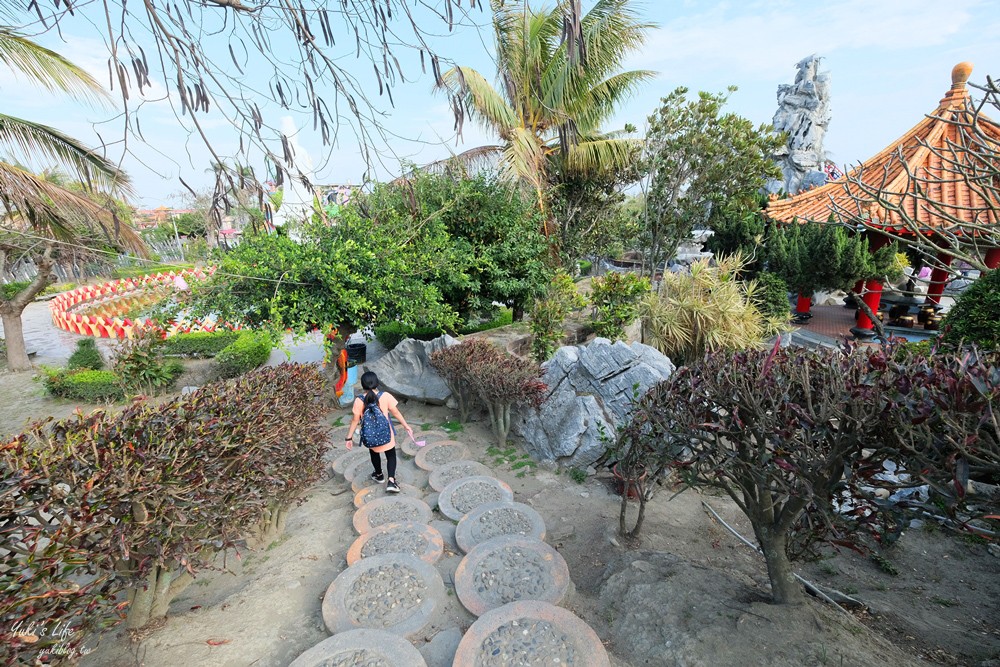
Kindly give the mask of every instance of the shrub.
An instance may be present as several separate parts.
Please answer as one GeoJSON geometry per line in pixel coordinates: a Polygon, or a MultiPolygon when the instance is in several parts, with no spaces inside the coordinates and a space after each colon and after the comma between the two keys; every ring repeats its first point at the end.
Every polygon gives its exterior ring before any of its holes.
{"type": "Polygon", "coordinates": [[[579,274],[582,276],[589,276],[591,273],[593,265],[591,261],[585,260],[579,260],[578,264],[579,268],[579,274]]]}
{"type": "Polygon", "coordinates": [[[460,335],[467,335],[497,328],[509,325],[513,323],[513,311],[509,308],[503,308],[491,319],[477,324],[460,327],[457,332],[460,335]]]}
{"type": "Polygon", "coordinates": [[[1000,270],[994,269],[981,276],[961,294],[943,322],[944,342],[952,347],[961,344],[973,344],[983,349],[991,350],[1000,347],[1000,270]]]}
{"type": "Polygon", "coordinates": [[[510,428],[511,408],[516,405],[539,405],[544,399],[546,386],[539,378],[541,371],[538,363],[512,355],[486,340],[474,338],[433,353],[431,363],[444,377],[467,415],[471,405],[468,400],[468,395],[475,395],[487,408],[498,445],[505,446],[510,428]]]}
{"type": "Polygon", "coordinates": [[[39,296],[45,296],[52,295],[75,289],[78,285],[72,282],[67,282],[63,283],[60,283],[49,285],[40,292],[39,296]]]}
{"type": "MultiPolygon", "coordinates": [[[[101,411],[56,422],[42,422],[0,447],[0,469],[9,489],[0,496],[0,548],[7,554],[0,575],[0,636],[10,634],[13,621],[31,622],[46,628],[66,619],[81,634],[116,620],[115,594],[129,587],[127,626],[141,628],[164,617],[170,602],[200,569],[211,567],[219,552],[239,545],[247,535],[272,535],[282,527],[285,513],[320,476],[328,434],[321,425],[323,380],[315,366],[287,365],[256,370],[232,381],[207,386],[197,392],[156,405],[137,400],[115,416],[101,411]]],[[[0,646],[0,662],[31,658],[45,650],[44,642],[24,645],[15,639],[0,646]]]]}
{"type": "MultiPolygon", "coordinates": [[[[905,432],[905,423],[888,407],[889,383],[878,380],[885,375],[885,358],[881,350],[861,351],[778,349],[712,353],[701,361],[679,370],[667,381],[655,386],[640,400],[629,423],[620,435],[618,446],[629,469],[642,465],[651,472],[672,465],[689,486],[714,487],[726,492],[748,518],[764,554],[775,603],[799,603],[804,597],[792,574],[791,559],[806,552],[819,539],[833,539],[847,545],[845,533],[868,525],[878,516],[859,499],[848,523],[834,508],[834,494],[849,490],[856,499],[866,497],[858,484],[864,476],[857,474],[865,448],[878,452],[891,429],[905,432]],[[856,472],[845,476],[846,468],[856,472]]],[[[641,528],[643,504],[631,535],[641,528]]],[[[625,532],[624,497],[620,528],[625,532]]],[[[875,455],[876,469],[882,473],[881,458],[875,455]]]]}
{"type": "Polygon", "coordinates": [[[26,281],[17,281],[13,282],[5,283],[0,284],[0,296],[7,300],[11,300],[20,292],[30,286],[30,282],[26,281]]]}
{"type": "Polygon", "coordinates": [[[140,277],[160,273],[177,272],[186,269],[190,269],[194,268],[194,264],[180,263],[173,263],[169,264],[148,264],[139,266],[117,267],[111,270],[111,277],[114,279],[123,279],[140,277]]]}
{"type": "Polygon", "coordinates": [[[750,301],[762,315],[766,318],[780,322],[787,322],[790,314],[789,289],[786,281],[775,273],[764,271],[759,273],[753,281],[754,285],[749,294],[750,301]]]}
{"type": "Polygon", "coordinates": [[[235,377],[263,365],[268,360],[273,344],[271,337],[267,332],[260,332],[244,331],[234,342],[220,351],[216,356],[222,376],[228,378],[235,377]]]}
{"type": "Polygon", "coordinates": [[[613,341],[624,337],[625,328],[637,318],[639,313],[638,303],[650,289],[649,279],[640,277],[634,273],[626,273],[610,272],[602,278],[595,278],[592,282],[591,301],[594,307],[594,316],[593,325],[596,335],[613,341]]]}
{"type": "Polygon", "coordinates": [[[124,391],[154,392],[171,387],[183,370],[183,366],[176,360],[166,362],[163,357],[164,341],[160,332],[150,329],[138,329],[133,338],[122,340],[117,346],[112,366],[124,391]]]}
{"type": "Polygon", "coordinates": [[[48,393],[58,397],[95,403],[101,403],[122,400],[124,394],[119,377],[113,372],[105,370],[74,370],[52,369],[43,368],[43,383],[48,393]]]}
{"type": "Polygon", "coordinates": [[[443,331],[440,327],[417,327],[398,322],[392,322],[376,327],[374,331],[377,340],[390,350],[395,348],[404,338],[413,338],[419,340],[432,340],[442,335],[443,331]]]}
{"type": "Polygon", "coordinates": [[[717,259],[717,266],[710,266],[707,261],[694,262],[687,273],[664,273],[659,289],[644,300],[641,309],[643,320],[643,339],[679,364],[698,361],[706,352],[741,349],[760,344],[769,333],[766,321],[749,297],[747,284],[737,278],[745,261],[740,255],[717,259]]]}
{"type": "Polygon", "coordinates": [[[563,327],[569,312],[586,306],[586,300],[578,293],[571,277],[563,271],[558,271],[551,280],[545,297],[537,301],[532,311],[529,327],[533,336],[532,345],[532,355],[536,361],[543,362],[552,356],[564,337],[563,327]]]}
{"type": "Polygon", "coordinates": [[[96,346],[96,339],[87,337],[77,341],[76,348],[69,358],[67,363],[67,367],[72,370],[79,369],[100,370],[104,368],[104,360],[96,346]]]}
{"type": "Polygon", "coordinates": [[[176,334],[166,339],[163,350],[164,354],[198,357],[214,357],[223,349],[234,342],[240,335],[240,331],[222,331],[208,332],[202,331],[176,334]]]}

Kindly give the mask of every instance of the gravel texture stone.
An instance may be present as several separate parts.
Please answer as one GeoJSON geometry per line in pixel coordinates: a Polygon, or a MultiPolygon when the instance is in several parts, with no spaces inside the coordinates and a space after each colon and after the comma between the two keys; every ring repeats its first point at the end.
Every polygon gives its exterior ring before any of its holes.
{"type": "Polygon", "coordinates": [[[460,442],[442,442],[437,444],[427,446],[417,453],[415,459],[415,464],[425,470],[432,471],[438,467],[457,461],[467,459],[469,455],[468,447],[460,442]]]}
{"type": "Polygon", "coordinates": [[[365,460],[369,460],[368,452],[362,447],[355,447],[338,455],[334,460],[332,464],[333,471],[338,474],[344,474],[347,468],[358,461],[365,460]]]}
{"type": "Polygon", "coordinates": [[[355,628],[367,628],[384,630],[404,636],[410,636],[419,632],[429,623],[434,612],[443,601],[444,587],[440,573],[431,565],[410,554],[390,553],[361,559],[342,572],[329,587],[324,598],[322,608],[324,621],[331,632],[336,633],[355,628]]]}
{"type": "Polygon", "coordinates": [[[457,480],[444,488],[441,492],[438,499],[438,507],[444,515],[456,521],[460,520],[464,515],[482,504],[513,501],[513,493],[508,485],[503,482],[492,477],[480,476],[474,476],[457,480]]]}
{"type": "Polygon", "coordinates": [[[415,556],[428,563],[433,564],[442,556],[444,549],[444,539],[437,529],[427,524],[412,522],[401,522],[382,525],[363,534],[352,544],[347,553],[347,561],[350,566],[361,559],[389,553],[403,553],[415,556]]]}
{"type": "Polygon", "coordinates": [[[460,548],[466,553],[479,544],[495,537],[506,535],[521,535],[543,541],[546,535],[544,520],[533,508],[525,504],[500,502],[481,505],[472,510],[460,520],[456,529],[456,540],[460,548]]]}
{"type": "Polygon", "coordinates": [[[485,613],[466,632],[456,652],[454,664],[464,667],[506,667],[528,665],[568,665],[572,667],[610,667],[610,660],[604,647],[597,635],[588,625],[569,611],[544,602],[527,601],[512,603],[485,613]]]}
{"type": "Polygon", "coordinates": [[[477,476],[493,476],[492,470],[480,462],[469,460],[460,460],[436,467],[430,472],[429,483],[434,490],[439,492],[452,482],[466,477],[477,476]]]}
{"type": "MultiPolygon", "coordinates": [[[[359,509],[371,502],[380,498],[391,497],[394,494],[387,494],[385,485],[371,485],[365,487],[356,493],[354,497],[354,506],[359,509]]],[[[417,487],[406,483],[400,483],[400,494],[418,499],[423,499],[423,491],[417,487]]]]}
{"type": "Polygon", "coordinates": [[[403,665],[410,667],[427,667],[423,657],[408,641],[396,635],[382,631],[366,629],[358,629],[340,633],[321,642],[301,655],[289,667],[396,667],[403,665]]]}
{"type": "Polygon", "coordinates": [[[421,500],[400,494],[381,498],[368,503],[356,512],[353,519],[354,528],[360,533],[365,533],[384,524],[412,521],[427,524],[431,519],[432,514],[430,507],[421,500]]]}
{"type": "Polygon", "coordinates": [[[518,536],[501,536],[483,543],[472,549],[459,566],[455,578],[456,593],[463,605],[473,614],[481,615],[487,611],[519,600],[539,600],[556,604],[564,597],[570,582],[568,568],[562,556],[550,546],[535,539],[518,536]]]}

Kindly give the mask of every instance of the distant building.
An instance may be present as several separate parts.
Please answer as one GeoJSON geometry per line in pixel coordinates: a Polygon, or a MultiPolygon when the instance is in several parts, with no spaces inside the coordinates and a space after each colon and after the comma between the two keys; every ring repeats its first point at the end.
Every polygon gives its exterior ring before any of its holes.
{"type": "Polygon", "coordinates": [[[172,221],[175,218],[180,215],[194,212],[193,209],[175,209],[165,206],[161,206],[154,209],[138,209],[134,211],[133,218],[133,224],[135,228],[141,230],[153,228],[172,221]]]}

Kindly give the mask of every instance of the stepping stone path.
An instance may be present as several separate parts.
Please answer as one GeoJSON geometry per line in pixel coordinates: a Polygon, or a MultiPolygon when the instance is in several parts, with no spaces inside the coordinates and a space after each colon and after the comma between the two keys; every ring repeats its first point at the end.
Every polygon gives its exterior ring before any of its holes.
{"type": "Polygon", "coordinates": [[[421,469],[432,471],[438,467],[468,458],[469,453],[468,449],[464,444],[453,441],[445,441],[432,445],[428,445],[415,455],[415,464],[421,469]]]}
{"type": "Polygon", "coordinates": [[[438,500],[438,509],[447,517],[455,521],[461,520],[466,514],[482,504],[501,502],[513,502],[513,492],[507,484],[492,477],[482,476],[474,476],[457,480],[451,483],[440,492],[438,500]]]}
{"type": "Polygon", "coordinates": [[[429,476],[429,485],[435,491],[439,492],[452,482],[466,477],[477,476],[493,476],[492,470],[483,464],[476,461],[462,460],[443,465],[434,469],[429,476]]]}
{"type": "Polygon", "coordinates": [[[356,510],[352,523],[360,535],[345,554],[348,565],[329,586],[322,601],[322,617],[332,636],[300,655],[290,667],[517,667],[523,665],[567,665],[573,667],[610,667],[609,658],[599,638],[588,625],[568,611],[556,606],[570,586],[569,571],[561,555],[543,541],[546,533],[543,518],[531,507],[514,501],[511,487],[494,477],[491,468],[469,459],[469,447],[441,431],[422,431],[414,434],[427,445],[417,448],[404,434],[397,474],[402,493],[387,495],[384,484],[372,481],[368,450],[358,446],[335,457],[330,467],[352,485],[356,510]],[[453,583],[459,603],[479,617],[463,636],[459,628],[436,625],[445,606],[455,610],[458,602],[449,602],[445,582],[453,583]],[[453,555],[457,547],[468,555],[453,555]]]}
{"type": "Polygon", "coordinates": [[[505,535],[520,535],[529,537],[540,542],[545,539],[545,527],[543,518],[530,506],[519,503],[498,502],[485,504],[479,506],[467,514],[460,520],[456,529],[456,537],[457,545],[463,552],[468,553],[479,544],[493,538],[505,535]]]}
{"type": "Polygon", "coordinates": [[[554,548],[537,539],[513,535],[504,535],[487,541],[472,549],[462,561],[455,574],[455,590],[462,604],[476,616],[509,603],[525,600],[539,600],[557,604],[562,600],[570,582],[568,568],[564,559],[554,548]]]}

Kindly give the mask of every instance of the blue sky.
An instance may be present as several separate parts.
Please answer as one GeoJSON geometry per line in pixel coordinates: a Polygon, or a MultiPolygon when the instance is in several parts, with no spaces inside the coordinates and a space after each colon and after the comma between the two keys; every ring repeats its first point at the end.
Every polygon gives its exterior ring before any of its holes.
{"type": "MultiPolygon", "coordinates": [[[[824,58],[823,68],[831,73],[833,117],[824,146],[838,164],[854,164],[884,147],[932,110],[949,87],[951,67],[963,60],[974,62],[973,83],[1000,76],[1000,0],[851,0],[820,2],[781,1],[717,2],[685,0],[636,2],[644,17],[660,27],[650,31],[646,47],[632,57],[627,67],[654,69],[660,76],[624,105],[614,123],[620,127],[629,121],[641,128],[660,98],[678,86],[717,92],[733,84],[740,88],[731,98],[730,108],[757,123],[770,122],[776,107],[776,87],[794,80],[796,62],[813,53],[824,58]]],[[[122,164],[133,177],[140,207],[177,203],[174,195],[182,190],[178,177],[195,187],[209,187],[209,155],[174,113],[161,81],[155,80],[139,117],[146,143],[131,138],[122,164]]],[[[386,127],[394,134],[375,173],[380,177],[394,175],[398,158],[423,163],[497,139],[467,122],[463,142],[456,145],[452,117],[444,98],[433,93],[431,76],[421,76],[413,54],[402,59],[404,71],[415,80],[395,90],[395,109],[383,103],[386,127]]],[[[35,90],[0,68],[0,96],[3,112],[47,123],[91,144],[121,140],[122,128],[113,111],[92,109],[35,90]]],[[[353,136],[346,132],[334,147],[324,147],[311,129],[310,115],[297,117],[304,128],[297,138],[317,166],[315,182],[358,183],[366,169],[353,136]]],[[[39,39],[107,81],[107,48],[86,7],[78,19],[63,23],[62,35],[46,34],[39,39]]],[[[438,34],[431,45],[445,58],[474,67],[493,79],[491,32],[466,25],[449,34],[440,22],[426,15],[424,24],[438,34]]],[[[240,138],[220,113],[205,117],[213,141],[227,154],[236,154],[240,138]]],[[[370,79],[371,63],[354,64],[348,57],[341,61],[362,79],[370,79]]],[[[245,82],[266,89],[266,80],[249,72],[245,82]]],[[[278,126],[283,112],[277,108],[263,111],[278,126]]],[[[473,10],[471,18],[485,27],[488,14],[473,10]]],[[[120,142],[110,148],[109,156],[118,160],[123,150],[120,142]]]]}

